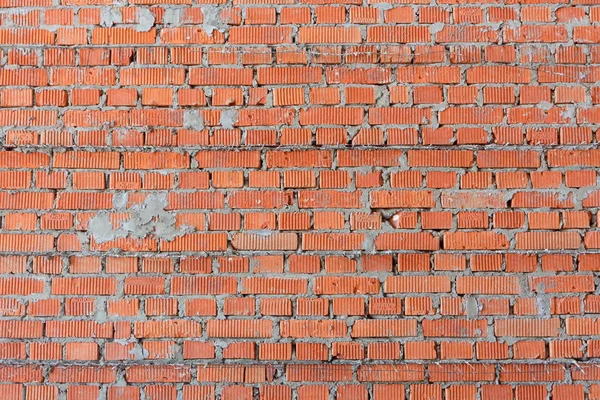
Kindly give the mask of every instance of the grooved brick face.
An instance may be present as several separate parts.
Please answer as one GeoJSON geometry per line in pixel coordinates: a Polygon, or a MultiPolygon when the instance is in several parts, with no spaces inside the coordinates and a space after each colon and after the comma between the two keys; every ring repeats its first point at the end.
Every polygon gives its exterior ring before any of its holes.
{"type": "Polygon", "coordinates": [[[0,0],[0,381],[1,399],[66,400],[409,400],[600,399],[600,298],[596,275],[600,270],[598,125],[600,121],[600,7],[595,0],[428,1],[332,0],[0,0]]]}

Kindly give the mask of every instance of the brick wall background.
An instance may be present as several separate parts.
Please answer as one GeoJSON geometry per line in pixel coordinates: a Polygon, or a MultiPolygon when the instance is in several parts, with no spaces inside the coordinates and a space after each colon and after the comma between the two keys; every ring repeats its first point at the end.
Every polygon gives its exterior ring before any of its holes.
{"type": "Polygon", "coordinates": [[[0,153],[0,388],[3,400],[197,400],[378,400],[473,399],[566,400],[600,399],[600,298],[596,273],[600,268],[600,234],[597,230],[600,102],[600,5],[597,0],[397,0],[221,0],[0,0],[0,130],[3,149],[0,153]]]}

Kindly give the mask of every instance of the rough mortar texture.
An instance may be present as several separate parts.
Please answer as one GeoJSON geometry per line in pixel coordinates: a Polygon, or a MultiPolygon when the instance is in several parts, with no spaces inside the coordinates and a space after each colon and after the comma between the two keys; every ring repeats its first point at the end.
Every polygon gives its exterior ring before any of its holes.
{"type": "Polygon", "coordinates": [[[598,129],[600,117],[600,2],[585,0],[0,0],[0,400],[600,400],[600,233],[596,216],[600,207],[598,129]]]}

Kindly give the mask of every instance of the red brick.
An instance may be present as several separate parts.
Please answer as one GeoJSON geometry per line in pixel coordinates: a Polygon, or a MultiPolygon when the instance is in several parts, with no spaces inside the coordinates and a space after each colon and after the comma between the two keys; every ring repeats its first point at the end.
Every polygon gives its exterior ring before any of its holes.
{"type": "Polygon", "coordinates": [[[132,0],[128,7],[109,0],[0,0],[4,68],[0,74],[0,126],[6,126],[0,160],[1,257],[0,304],[4,340],[0,352],[8,362],[0,371],[5,397],[22,399],[144,398],[301,400],[316,399],[489,399],[600,398],[595,370],[584,363],[565,372],[567,363],[597,356],[600,303],[592,273],[599,271],[597,213],[600,202],[596,170],[600,165],[594,125],[600,121],[598,34],[599,7],[578,1],[565,7],[527,2],[500,4],[413,1],[389,5],[380,2],[306,0],[305,4],[259,4],[248,0],[197,7],[193,0],[132,0]],[[166,206],[156,210],[147,199],[154,192],[166,193],[166,206]],[[112,227],[97,227],[97,215],[111,217],[112,227]],[[176,359],[203,361],[194,372],[176,359]]]}

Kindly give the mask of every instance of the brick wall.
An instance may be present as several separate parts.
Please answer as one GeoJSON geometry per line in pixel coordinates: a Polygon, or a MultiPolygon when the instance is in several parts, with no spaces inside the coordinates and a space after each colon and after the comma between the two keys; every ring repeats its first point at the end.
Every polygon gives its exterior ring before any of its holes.
{"type": "Polygon", "coordinates": [[[598,283],[600,235],[597,229],[600,106],[600,3],[596,0],[427,1],[329,0],[147,0],[0,0],[0,124],[3,149],[0,153],[0,381],[3,400],[213,400],[389,400],[600,399],[600,332],[598,283]]]}

